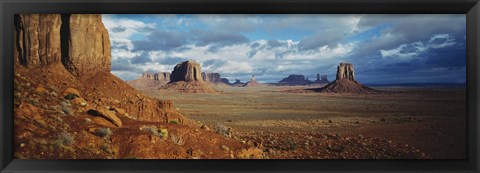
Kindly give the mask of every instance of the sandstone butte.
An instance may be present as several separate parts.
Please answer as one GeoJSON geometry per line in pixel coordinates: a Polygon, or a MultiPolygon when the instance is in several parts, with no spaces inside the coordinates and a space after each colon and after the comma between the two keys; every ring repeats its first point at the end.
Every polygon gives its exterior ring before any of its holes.
{"type": "Polygon", "coordinates": [[[373,89],[365,86],[361,84],[355,80],[355,73],[354,69],[353,64],[349,63],[340,63],[338,67],[337,66],[337,71],[336,80],[321,88],[316,89],[314,90],[318,92],[331,93],[370,93],[375,92],[377,91],[373,89]]]}
{"type": "Polygon", "coordinates": [[[197,62],[191,60],[189,61],[181,62],[175,66],[173,72],[172,70],[171,78],[170,82],[166,85],[159,89],[171,90],[183,93],[212,93],[219,92],[209,83],[204,81],[202,76],[201,67],[197,62]]]}
{"type": "MultiPolygon", "coordinates": [[[[109,35],[102,21],[101,15],[95,14],[21,14],[15,16],[14,49],[15,76],[14,109],[15,128],[14,143],[18,147],[15,151],[15,158],[57,159],[127,158],[236,158],[242,156],[242,151],[251,147],[240,142],[200,128],[202,124],[186,118],[173,109],[173,101],[153,99],[142,94],[111,73],[111,51],[109,35]],[[160,131],[169,133],[172,139],[161,136],[160,131]],[[222,144],[226,146],[233,152],[228,153],[221,149],[222,144]],[[150,131],[141,130],[143,126],[150,127],[150,131]],[[213,144],[207,139],[216,140],[217,144],[213,144]]],[[[192,62],[188,62],[182,66],[177,67],[172,76],[172,80],[183,82],[198,82],[203,83],[200,68],[192,62]]]]}

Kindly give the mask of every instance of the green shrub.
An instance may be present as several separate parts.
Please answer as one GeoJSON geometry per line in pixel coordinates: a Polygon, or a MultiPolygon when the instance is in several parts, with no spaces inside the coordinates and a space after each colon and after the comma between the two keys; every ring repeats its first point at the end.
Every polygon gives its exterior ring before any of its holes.
{"type": "Polygon", "coordinates": [[[111,135],[113,134],[110,128],[100,128],[96,130],[95,130],[94,134],[97,136],[102,137],[107,139],[110,138],[111,135]]]}
{"type": "Polygon", "coordinates": [[[168,137],[168,130],[166,129],[160,129],[160,133],[162,138],[165,139],[169,138],[168,137]]]}
{"type": "Polygon", "coordinates": [[[69,146],[73,144],[75,142],[74,137],[71,133],[65,132],[63,132],[59,134],[58,133],[57,138],[54,142],[55,145],[58,146],[62,147],[65,146],[69,146]]]}

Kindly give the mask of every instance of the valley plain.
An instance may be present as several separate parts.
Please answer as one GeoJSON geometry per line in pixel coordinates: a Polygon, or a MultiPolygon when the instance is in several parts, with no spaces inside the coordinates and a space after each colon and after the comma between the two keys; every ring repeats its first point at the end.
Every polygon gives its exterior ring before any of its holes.
{"type": "MultiPolygon", "coordinates": [[[[464,87],[374,87],[374,89],[388,92],[369,94],[350,94],[306,92],[295,92],[316,87],[300,86],[279,87],[275,86],[264,86],[262,87],[216,87],[222,92],[216,93],[204,93],[190,94],[171,91],[145,88],[141,89],[146,95],[165,100],[173,100],[175,104],[175,109],[187,117],[208,125],[214,129],[219,128],[231,128],[233,137],[243,142],[249,142],[264,149],[271,158],[326,158],[378,158],[387,158],[394,157],[395,153],[387,153],[394,150],[383,149],[385,153],[368,153],[368,148],[377,145],[382,148],[389,147],[411,151],[419,153],[412,153],[412,158],[424,157],[438,159],[462,159],[466,157],[466,93],[464,87]]],[[[408,158],[408,154],[398,154],[408,158]]]]}

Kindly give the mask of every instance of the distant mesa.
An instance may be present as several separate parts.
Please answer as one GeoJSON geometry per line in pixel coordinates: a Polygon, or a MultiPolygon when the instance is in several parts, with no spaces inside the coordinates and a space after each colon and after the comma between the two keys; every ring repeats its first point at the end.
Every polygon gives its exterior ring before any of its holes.
{"type": "Polygon", "coordinates": [[[305,76],[301,74],[292,74],[287,77],[279,81],[278,84],[283,85],[307,85],[312,83],[312,82],[305,78],[305,76]]]}
{"type": "Polygon", "coordinates": [[[355,76],[353,64],[349,63],[340,63],[340,64],[337,69],[337,71],[336,80],[322,88],[314,89],[314,90],[318,92],[329,93],[372,93],[377,91],[373,89],[365,86],[361,84],[355,80],[355,76]]]}
{"type": "Polygon", "coordinates": [[[134,87],[138,89],[149,88],[157,88],[162,86],[170,82],[171,74],[170,72],[161,72],[159,73],[143,73],[142,76],[137,79],[131,81],[127,81],[127,83],[134,87]]]}
{"type": "Polygon", "coordinates": [[[244,87],[242,86],[246,83],[240,81],[239,79],[235,79],[235,82],[230,84],[232,85],[230,86],[237,87],[244,87]]]}
{"type": "Polygon", "coordinates": [[[210,73],[202,72],[202,77],[203,81],[208,82],[216,86],[225,86],[230,85],[228,81],[229,80],[225,78],[221,78],[221,75],[218,73],[210,73]],[[222,79],[226,79],[227,80],[226,84],[223,80],[222,82],[222,79]]]}
{"type": "Polygon", "coordinates": [[[174,68],[171,75],[171,79],[169,83],[161,87],[160,89],[173,90],[184,93],[213,93],[218,91],[203,80],[200,64],[194,61],[190,60],[177,64],[174,68]]]}
{"type": "Polygon", "coordinates": [[[224,84],[229,85],[231,85],[230,81],[226,78],[221,78],[221,82],[224,84]]]}

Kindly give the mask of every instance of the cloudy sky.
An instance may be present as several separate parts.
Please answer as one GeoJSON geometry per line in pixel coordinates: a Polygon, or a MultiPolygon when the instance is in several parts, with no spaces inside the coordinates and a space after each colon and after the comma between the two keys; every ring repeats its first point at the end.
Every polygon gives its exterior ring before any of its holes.
{"type": "Polygon", "coordinates": [[[270,15],[139,15],[122,14],[117,15],[103,15],[103,21],[109,32],[112,45],[112,73],[125,80],[131,80],[138,77],[144,72],[156,72],[171,71],[177,63],[188,60],[194,60],[202,64],[202,72],[217,72],[232,82],[237,78],[243,81],[248,81],[253,73],[260,82],[276,82],[291,74],[303,74],[313,81],[317,73],[326,74],[331,81],[335,78],[336,66],[341,62],[354,63],[357,81],[368,84],[390,83],[449,82],[465,82],[466,74],[466,19],[464,14],[447,15],[443,14],[421,15],[270,15]]]}

